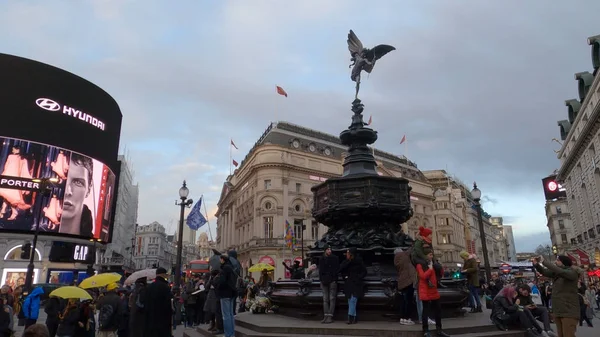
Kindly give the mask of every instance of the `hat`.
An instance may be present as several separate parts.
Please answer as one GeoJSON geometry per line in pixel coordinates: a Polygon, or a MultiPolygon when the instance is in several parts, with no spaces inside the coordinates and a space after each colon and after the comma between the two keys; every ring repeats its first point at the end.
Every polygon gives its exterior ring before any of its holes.
{"type": "Polygon", "coordinates": [[[567,256],[563,255],[559,255],[557,258],[563,265],[567,267],[571,267],[573,264],[571,259],[567,256]]]}
{"type": "Polygon", "coordinates": [[[422,237],[426,237],[432,234],[432,230],[428,228],[424,227],[420,226],[422,227],[419,227],[419,235],[422,237]]]}
{"type": "Polygon", "coordinates": [[[106,289],[107,291],[111,291],[115,290],[119,288],[118,284],[114,283],[110,283],[112,284],[107,285],[106,289]]]}
{"type": "Polygon", "coordinates": [[[464,259],[468,259],[470,254],[466,251],[461,251],[459,255],[460,255],[460,257],[464,259]]]}
{"type": "Polygon", "coordinates": [[[225,261],[228,261],[229,260],[229,256],[226,254],[221,254],[219,257],[225,261]]]}
{"type": "Polygon", "coordinates": [[[156,270],[156,275],[165,275],[167,274],[167,270],[166,269],[162,267],[158,267],[156,270]]]}
{"type": "Polygon", "coordinates": [[[325,244],[324,243],[323,248],[324,251],[330,248],[331,247],[327,244],[325,244]]]}

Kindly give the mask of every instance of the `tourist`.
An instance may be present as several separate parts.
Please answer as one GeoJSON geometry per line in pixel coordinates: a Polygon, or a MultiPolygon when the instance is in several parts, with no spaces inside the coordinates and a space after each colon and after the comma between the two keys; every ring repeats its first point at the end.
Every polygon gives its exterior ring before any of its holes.
{"type": "Polygon", "coordinates": [[[198,275],[192,275],[192,277],[187,281],[181,294],[184,301],[184,308],[186,316],[185,327],[191,327],[195,326],[195,321],[196,312],[195,312],[197,304],[198,297],[195,293],[196,289],[196,284],[198,281],[198,275]]]}
{"type": "Polygon", "coordinates": [[[221,264],[221,269],[216,288],[216,293],[220,301],[221,307],[221,311],[223,318],[223,328],[225,337],[234,337],[235,333],[235,324],[232,306],[234,306],[237,295],[237,276],[234,271],[228,256],[229,255],[223,254],[220,256],[221,264]]]}
{"type": "Polygon", "coordinates": [[[263,269],[261,273],[261,275],[257,284],[260,290],[265,290],[270,287],[270,283],[272,280],[267,269],[263,269]]]}
{"type": "Polygon", "coordinates": [[[44,310],[47,315],[46,321],[46,325],[49,331],[50,337],[55,337],[60,322],[59,315],[64,309],[64,305],[63,300],[57,297],[50,297],[45,304],[44,310]]]}
{"type": "Polygon", "coordinates": [[[41,303],[41,295],[44,294],[44,290],[40,287],[36,287],[25,299],[23,303],[23,307],[22,308],[25,319],[25,329],[30,326],[36,323],[39,316],[40,307],[41,303]]]}
{"type": "Polygon", "coordinates": [[[501,290],[499,294],[493,299],[493,303],[492,312],[490,317],[493,323],[501,330],[506,331],[508,325],[514,325],[526,330],[529,335],[534,336],[541,336],[542,331],[543,331],[530,311],[525,311],[523,306],[520,305],[520,301],[517,297],[518,293],[515,287],[511,286],[507,286],[501,290]]]}
{"type": "Polygon", "coordinates": [[[580,317],[580,313],[578,289],[578,281],[582,271],[573,266],[570,257],[563,255],[559,255],[555,263],[543,261],[543,257],[532,258],[534,266],[538,272],[545,276],[553,279],[552,304],[554,319],[559,337],[574,337],[580,317]]]}
{"type": "Polygon", "coordinates": [[[416,278],[416,271],[410,259],[411,249],[404,251],[400,248],[398,248],[395,253],[394,262],[398,275],[397,284],[397,289],[402,295],[402,302],[400,324],[405,325],[413,325],[414,323],[411,316],[413,299],[415,290],[414,285],[416,278]]]}
{"type": "Polygon", "coordinates": [[[6,304],[5,306],[6,302],[4,298],[0,298],[0,337],[9,337],[14,333],[11,327],[12,319],[9,308],[11,307],[6,304]]]}
{"type": "Polygon", "coordinates": [[[342,275],[344,279],[344,293],[348,301],[348,319],[347,324],[353,324],[357,323],[357,310],[356,310],[358,301],[364,294],[364,284],[363,280],[367,273],[367,270],[361,258],[357,256],[357,248],[351,248],[346,251],[346,259],[341,263],[339,271],[342,275]]]}
{"type": "Polygon", "coordinates": [[[75,336],[78,328],[84,327],[81,321],[80,312],[78,302],[78,300],[73,299],[69,299],[67,304],[63,312],[59,316],[61,322],[58,327],[56,335],[59,337],[64,337],[75,336]]]}
{"type": "Polygon", "coordinates": [[[479,276],[479,269],[476,256],[465,251],[462,251],[460,254],[461,258],[463,258],[464,262],[463,268],[461,272],[466,275],[468,285],[469,293],[470,291],[469,301],[472,313],[482,312],[481,302],[478,289],[480,285],[479,276]]]}
{"type": "Polygon", "coordinates": [[[543,331],[549,336],[553,337],[557,336],[552,329],[550,323],[550,318],[549,313],[547,308],[543,306],[537,306],[533,301],[531,294],[532,294],[531,290],[527,284],[522,284],[517,287],[517,298],[519,301],[519,305],[523,307],[525,311],[529,311],[532,315],[532,317],[538,317],[542,321],[543,325],[543,331]]]}
{"type": "Polygon", "coordinates": [[[323,294],[323,311],[324,317],[321,323],[332,323],[334,314],[338,290],[337,287],[337,282],[340,266],[339,258],[333,254],[331,249],[328,245],[324,245],[324,255],[320,258],[318,270],[321,289],[323,294]]]}
{"type": "Polygon", "coordinates": [[[422,327],[425,337],[431,337],[429,329],[429,320],[432,315],[435,319],[436,331],[438,337],[449,337],[442,329],[440,296],[437,285],[438,285],[437,274],[434,268],[433,257],[433,251],[429,248],[424,248],[423,252],[426,258],[425,263],[417,264],[416,269],[418,277],[418,290],[419,298],[422,302],[423,307],[422,318],[422,327]]]}
{"type": "MultiPolygon", "coordinates": [[[[435,254],[434,249],[432,245],[432,230],[428,228],[420,226],[419,229],[419,233],[413,245],[413,249],[411,254],[411,258],[414,265],[423,264],[427,265],[427,257],[425,253],[425,249],[429,249],[435,254]]],[[[440,263],[434,262],[433,264],[437,279],[438,283],[437,287],[443,287],[441,284],[441,279],[443,276],[443,269],[440,263]]]]}
{"type": "Polygon", "coordinates": [[[220,311],[220,305],[217,305],[219,301],[216,292],[216,281],[218,277],[219,273],[219,269],[211,269],[210,276],[206,284],[208,291],[204,307],[204,310],[207,316],[205,316],[210,324],[208,330],[208,331],[216,333],[217,332],[223,333],[222,315],[220,311]]]}
{"type": "Polygon", "coordinates": [[[299,280],[305,278],[305,273],[303,268],[300,264],[300,261],[297,260],[296,259],[291,267],[289,267],[284,260],[282,264],[286,270],[290,272],[292,281],[293,280],[299,280]]]}
{"type": "Polygon", "coordinates": [[[596,317],[593,306],[596,302],[596,292],[595,287],[594,285],[590,285],[585,292],[585,297],[587,300],[588,306],[587,313],[587,317],[591,319],[595,317],[596,317]]]}
{"type": "Polygon", "coordinates": [[[584,321],[585,321],[588,327],[593,327],[590,316],[588,316],[588,309],[590,308],[590,304],[588,300],[585,295],[586,290],[586,286],[582,284],[578,287],[579,303],[580,313],[579,326],[582,326],[584,321]]]}
{"type": "MultiPolygon", "coordinates": [[[[49,329],[44,325],[42,324],[34,324],[29,327],[25,330],[21,336],[24,337],[49,337],[50,335],[49,329]]],[[[2,336],[1,333],[0,336],[2,336]]]]}
{"type": "Polygon", "coordinates": [[[129,302],[128,304],[130,312],[129,326],[130,336],[133,337],[143,337],[143,329],[139,328],[144,326],[144,313],[145,293],[147,281],[147,278],[143,277],[136,280],[134,284],[133,292],[129,296],[129,302]]]}
{"type": "Polygon", "coordinates": [[[236,314],[237,299],[243,296],[245,292],[245,285],[243,281],[242,274],[242,270],[241,265],[237,258],[238,258],[238,254],[236,250],[229,250],[227,254],[235,275],[236,277],[235,283],[236,285],[236,292],[237,296],[233,299],[232,312],[235,317],[236,314]]]}
{"type": "Polygon", "coordinates": [[[161,267],[156,269],[156,276],[155,281],[146,288],[145,295],[147,299],[144,308],[145,317],[144,320],[144,337],[160,337],[171,336],[172,332],[172,315],[173,311],[172,302],[172,295],[168,280],[168,275],[165,268],[161,267]]]}

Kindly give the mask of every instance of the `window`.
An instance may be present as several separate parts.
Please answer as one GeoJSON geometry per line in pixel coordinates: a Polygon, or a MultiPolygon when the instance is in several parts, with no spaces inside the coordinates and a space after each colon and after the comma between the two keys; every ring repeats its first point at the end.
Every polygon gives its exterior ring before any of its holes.
{"type": "Polygon", "coordinates": [[[564,225],[564,220],[560,219],[561,220],[558,220],[559,229],[563,229],[565,228],[564,225]]]}
{"type": "Polygon", "coordinates": [[[294,219],[294,230],[295,238],[297,239],[301,239],[303,234],[303,219],[294,219]]]}
{"type": "Polygon", "coordinates": [[[312,240],[319,240],[319,225],[316,221],[312,221],[311,228],[311,236],[312,240]]]}
{"type": "Polygon", "coordinates": [[[588,235],[590,239],[595,239],[596,236],[593,229],[594,228],[588,230],[588,235]]]}
{"type": "Polygon", "coordinates": [[[556,206],[556,213],[558,214],[562,214],[562,210],[560,206],[556,206]]]}
{"type": "Polygon", "coordinates": [[[582,235],[581,234],[577,236],[577,242],[579,243],[583,243],[582,235]]]}
{"type": "Polygon", "coordinates": [[[600,234],[600,225],[598,225],[597,224],[596,229],[597,234],[600,234]]]}
{"type": "Polygon", "coordinates": [[[451,242],[451,236],[448,234],[442,234],[440,238],[440,243],[445,244],[450,244],[451,242]]]}
{"type": "Polygon", "coordinates": [[[264,180],[264,189],[267,190],[271,188],[271,180],[264,180]]]}
{"type": "Polygon", "coordinates": [[[588,239],[588,233],[586,232],[584,232],[583,235],[585,241],[589,240],[588,239]]]}
{"type": "Polygon", "coordinates": [[[264,227],[264,238],[273,238],[273,216],[263,217],[264,227]]]}
{"type": "Polygon", "coordinates": [[[574,238],[571,239],[571,244],[577,244],[577,240],[574,238]]]}
{"type": "Polygon", "coordinates": [[[561,240],[562,244],[568,244],[568,242],[567,235],[565,234],[561,234],[561,240]]]}
{"type": "Polygon", "coordinates": [[[301,193],[301,183],[297,183],[295,184],[296,192],[297,193],[301,193]]]}
{"type": "Polygon", "coordinates": [[[298,204],[296,204],[294,208],[295,211],[297,212],[301,212],[301,208],[302,209],[300,205],[298,204]]]}
{"type": "Polygon", "coordinates": [[[264,208],[267,210],[269,210],[273,207],[272,206],[271,202],[267,202],[264,204],[264,208]]]}
{"type": "Polygon", "coordinates": [[[449,218],[445,218],[445,223],[448,227],[450,224],[449,218]]]}

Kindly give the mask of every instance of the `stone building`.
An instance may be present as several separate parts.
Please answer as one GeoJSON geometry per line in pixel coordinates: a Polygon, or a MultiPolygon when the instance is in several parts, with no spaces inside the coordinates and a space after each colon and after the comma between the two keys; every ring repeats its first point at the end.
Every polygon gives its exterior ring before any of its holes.
{"type": "MultiPolygon", "coordinates": [[[[328,179],[342,174],[342,164],[346,149],[340,142],[339,137],[285,122],[270,124],[233,174],[229,176],[224,184],[218,204],[216,245],[219,250],[236,249],[244,270],[255,263],[264,262],[275,266],[274,279],[286,277],[280,263],[301,259],[301,248],[314,244],[327,230],[325,226],[316,222],[311,216],[312,196],[311,187],[328,179]],[[286,220],[293,227],[297,244],[294,250],[286,246],[284,238],[286,220]]],[[[413,236],[420,226],[433,227],[433,190],[415,164],[406,159],[378,150],[374,151],[380,175],[408,178],[412,188],[411,197],[415,214],[403,228],[408,233],[413,236]]]]}
{"type": "Polygon", "coordinates": [[[214,241],[210,240],[208,235],[206,232],[202,232],[201,234],[200,232],[199,238],[197,244],[199,248],[199,249],[198,253],[201,259],[208,259],[213,256],[213,249],[217,249],[214,241]]]}
{"type": "Polygon", "coordinates": [[[172,245],[168,241],[164,226],[155,221],[148,225],[139,226],[137,227],[135,248],[134,253],[134,261],[136,269],[143,269],[156,267],[160,266],[170,270],[173,263],[169,253],[173,251],[172,245]]]}
{"type": "Polygon", "coordinates": [[[559,254],[564,254],[572,248],[572,245],[577,246],[577,241],[573,223],[570,216],[567,198],[558,198],[560,199],[547,200],[545,206],[545,210],[547,221],[547,226],[550,233],[550,238],[553,246],[557,246],[559,254]]]}
{"type": "Polygon", "coordinates": [[[560,162],[557,178],[566,190],[568,209],[573,223],[575,242],[570,248],[579,249],[588,255],[591,262],[600,266],[600,159],[597,154],[600,150],[600,80],[597,75],[600,64],[600,35],[588,38],[588,43],[592,49],[592,73],[585,71],[574,74],[574,78],[577,84],[578,97],[566,100],[567,112],[567,119],[558,122],[562,144],[557,156],[560,162]]]}
{"type": "Polygon", "coordinates": [[[511,225],[503,225],[503,231],[507,246],[507,255],[508,261],[513,262],[517,262],[516,249],[514,237],[513,233],[513,229],[511,225]]]}

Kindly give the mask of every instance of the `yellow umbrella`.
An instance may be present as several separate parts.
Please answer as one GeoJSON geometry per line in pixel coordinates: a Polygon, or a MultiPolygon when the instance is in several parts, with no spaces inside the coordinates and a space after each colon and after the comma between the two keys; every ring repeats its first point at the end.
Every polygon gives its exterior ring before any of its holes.
{"type": "Polygon", "coordinates": [[[85,290],[81,288],[73,286],[64,286],[53,291],[48,295],[51,297],[57,297],[65,299],[78,299],[91,300],[92,298],[90,294],[85,290]]]}
{"type": "Polygon", "coordinates": [[[249,272],[260,272],[265,269],[268,271],[271,271],[275,269],[274,267],[269,264],[265,263],[259,263],[255,264],[248,269],[249,272]]]}
{"type": "Polygon", "coordinates": [[[98,274],[85,279],[79,284],[79,287],[85,289],[104,287],[110,284],[115,283],[121,280],[122,276],[116,273],[101,273],[103,274],[98,274]]]}

